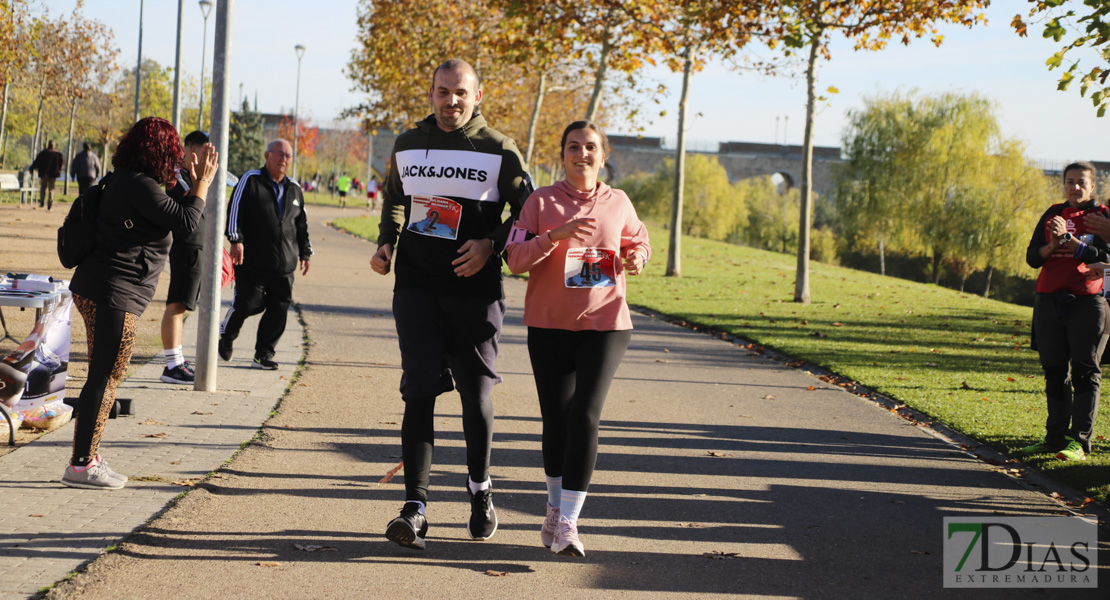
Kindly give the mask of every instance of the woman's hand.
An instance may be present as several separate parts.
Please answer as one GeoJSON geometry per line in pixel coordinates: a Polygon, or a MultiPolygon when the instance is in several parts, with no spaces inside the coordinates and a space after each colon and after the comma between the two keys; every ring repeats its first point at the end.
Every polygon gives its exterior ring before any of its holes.
{"type": "Polygon", "coordinates": [[[589,235],[593,233],[596,229],[594,224],[595,219],[590,217],[585,217],[573,220],[549,232],[550,239],[555,242],[567,239],[575,239],[581,241],[585,241],[589,235]]]}
{"type": "Polygon", "coordinates": [[[193,181],[197,182],[201,180],[208,182],[212,181],[219,166],[218,160],[219,156],[212,143],[206,143],[188,166],[190,175],[193,181]]]}
{"type": "Polygon", "coordinates": [[[637,275],[642,272],[646,262],[638,252],[631,252],[630,254],[622,259],[623,267],[624,271],[629,275],[637,275]]]}

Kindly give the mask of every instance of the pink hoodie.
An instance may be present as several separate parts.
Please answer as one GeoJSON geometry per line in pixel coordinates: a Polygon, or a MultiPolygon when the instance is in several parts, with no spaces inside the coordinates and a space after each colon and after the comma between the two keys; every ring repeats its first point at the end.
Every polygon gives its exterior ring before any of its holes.
{"type": "Polygon", "coordinates": [[[538,189],[528,198],[514,227],[506,247],[509,269],[514,273],[531,271],[526,294],[523,322],[527,326],[553,329],[610,331],[631,329],[632,325],[626,301],[626,285],[621,259],[636,253],[646,262],[651,253],[647,231],[626,194],[599,181],[592,193],[579,192],[563,180],[553,185],[538,189]],[[571,239],[553,242],[548,232],[572,220],[591,216],[597,228],[586,241],[571,239]]]}

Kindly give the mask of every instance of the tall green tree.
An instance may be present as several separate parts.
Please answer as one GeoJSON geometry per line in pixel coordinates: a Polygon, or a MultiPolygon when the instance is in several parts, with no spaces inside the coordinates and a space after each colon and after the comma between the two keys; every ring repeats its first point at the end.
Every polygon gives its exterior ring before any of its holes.
{"type": "Polygon", "coordinates": [[[239,111],[232,113],[229,127],[228,164],[229,171],[237,175],[241,175],[259,164],[265,151],[265,141],[263,135],[263,123],[261,113],[252,110],[248,100],[245,98],[239,111]]]}
{"type": "Polygon", "coordinates": [[[813,147],[812,136],[815,107],[818,97],[816,91],[816,64],[819,57],[830,58],[828,43],[833,33],[839,33],[855,41],[855,50],[876,50],[884,48],[890,38],[899,38],[903,44],[908,44],[912,38],[931,35],[933,43],[939,45],[943,37],[937,34],[936,22],[951,22],[969,26],[983,18],[973,12],[988,5],[988,0],[781,0],[778,20],[783,30],[782,40],[788,48],[807,51],[807,96],[802,173],[798,256],[794,301],[810,303],[809,274],[809,224],[812,219],[812,165],[813,147]]]}

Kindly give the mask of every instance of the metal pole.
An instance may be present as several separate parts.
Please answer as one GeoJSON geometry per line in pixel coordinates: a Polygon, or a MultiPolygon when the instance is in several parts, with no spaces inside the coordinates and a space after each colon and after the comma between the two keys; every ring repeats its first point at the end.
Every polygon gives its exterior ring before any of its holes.
{"type": "Polygon", "coordinates": [[[174,127],[180,131],[182,130],[180,98],[181,86],[181,68],[184,0],[178,0],[177,28],[176,47],[174,72],[173,110],[172,119],[172,123],[174,127]]]}
{"type": "Polygon", "coordinates": [[[217,391],[217,347],[219,332],[220,287],[227,190],[227,165],[230,117],[230,82],[232,47],[232,28],[233,0],[219,0],[217,8],[214,59],[211,135],[212,142],[220,154],[220,165],[208,194],[206,207],[208,227],[204,257],[200,298],[198,304],[197,364],[194,387],[196,391],[217,391]]]}
{"type": "Polygon", "coordinates": [[[202,47],[202,68],[200,82],[200,101],[198,109],[198,122],[197,129],[203,131],[203,111],[205,91],[204,81],[205,81],[206,58],[207,34],[207,24],[208,12],[204,12],[204,31],[202,47]]]}
{"type": "Polygon", "coordinates": [[[142,58],[142,44],[143,24],[144,0],[140,0],[140,16],[138,46],[138,58],[137,62],[133,121],[137,122],[140,118],[141,74],[142,58]]]}
{"type": "Polygon", "coordinates": [[[293,154],[292,164],[293,180],[299,183],[298,164],[299,119],[299,89],[301,70],[301,61],[306,47],[299,44],[294,47],[298,58],[297,78],[295,100],[294,121],[293,125],[294,129],[293,154]]]}

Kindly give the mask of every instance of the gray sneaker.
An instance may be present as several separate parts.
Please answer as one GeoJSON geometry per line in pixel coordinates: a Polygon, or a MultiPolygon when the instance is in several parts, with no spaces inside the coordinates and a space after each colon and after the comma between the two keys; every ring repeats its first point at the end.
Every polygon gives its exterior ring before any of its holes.
{"type": "Polygon", "coordinates": [[[86,489],[120,489],[124,487],[125,481],[118,478],[116,474],[108,468],[104,461],[99,461],[93,466],[78,471],[73,465],[68,465],[60,481],[67,486],[86,489]]]}
{"type": "Polygon", "coordinates": [[[121,480],[124,484],[129,480],[128,476],[119,473],[114,471],[107,463],[103,458],[98,456],[100,464],[108,473],[112,477],[121,480]]]}

